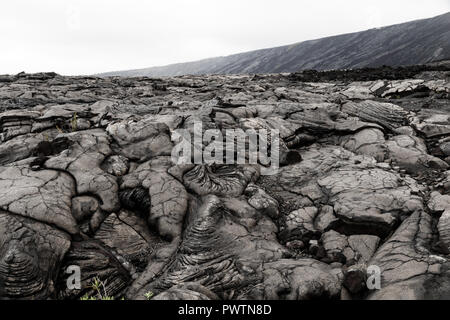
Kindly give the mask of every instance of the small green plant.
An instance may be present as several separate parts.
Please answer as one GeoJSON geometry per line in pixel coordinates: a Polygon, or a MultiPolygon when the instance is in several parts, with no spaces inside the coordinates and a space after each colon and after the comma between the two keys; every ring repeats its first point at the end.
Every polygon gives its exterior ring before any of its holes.
{"type": "Polygon", "coordinates": [[[144,294],[144,295],[147,300],[153,299],[152,298],[154,295],[155,294],[151,291],[149,291],[144,294]]]}
{"type": "Polygon", "coordinates": [[[73,132],[77,131],[77,113],[75,112],[71,120],[72,133],[73,132]]]}
{"type": "Polygon", "coordinates": [[[106,284],[97,277],[95,277],[92,282],[91,286],[90,287],[94,290],[95,294],[95,296],[90,296],[87,294],[80,298],[80,300],[114,300],[114,297],[108,296],[106,290],[105,285],[106,284]]]}
{"type": "MultiPolygon", "coordinates": [[[[71,131],[72,132],[76,132],[78,129],[78,117],[76,112],[75,112],[72,117],[70,121],[71,131]]],[[[62,134],[64,134],[65,133],[63,129],[60,126],[56,125],[55,124],[56,129],[62,134]]],[[[64,125],[63,126],[64,128],[64,125]]]]}
{"type": "Polygon", "coordinates": [[[63,134],[65,132],[57,125],[55,125],[56,129],[61,133],[63,134]]]}

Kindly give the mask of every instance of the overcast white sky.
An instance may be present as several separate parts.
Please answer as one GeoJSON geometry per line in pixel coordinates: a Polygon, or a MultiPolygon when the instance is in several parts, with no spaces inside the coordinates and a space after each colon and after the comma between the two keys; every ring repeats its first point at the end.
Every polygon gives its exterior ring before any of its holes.
{"type": "Polygon", "coordinates": [[[326,36],[363,30],[438,15],[450,11],[450,0],[299,0],[99,0],[9,0],[0,2],[0,74],[25,72],[54,71],[64,75],[89,74],[107,71],[141,68],[193,60],[288,44],[326,36]]]}

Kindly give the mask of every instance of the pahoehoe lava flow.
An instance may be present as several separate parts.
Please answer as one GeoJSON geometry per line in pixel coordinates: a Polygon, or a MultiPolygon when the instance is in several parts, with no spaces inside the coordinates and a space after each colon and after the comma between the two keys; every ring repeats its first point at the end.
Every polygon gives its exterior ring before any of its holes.
{"type": "Polygon", "coordinates": [[[77,299],[93,294],[91,283],[99,279],[109,297],[142,300],[151,292],[154,299],[436,299],[450,299],[450,63],[444,61],[430,65],[370,68],[361,70],[309,71],[284,74],[179,76],[167,78],[69,77],[51,73],[0,75],[0,299],[77,299]],[[175,164],[171,159],[175,129],[191,129],[195,122],[201,122],[204,129],[278,129],[280,137],[281,166],[275,175],[261,175],[261,164],[175,164]],[[381,272],[381,288],[373,290],[365,286],[368,266],[377,266],[381,272]],[[79,266],[81,274],[81,288],[72,290],[66,288],[68,266],[79,266]]]}

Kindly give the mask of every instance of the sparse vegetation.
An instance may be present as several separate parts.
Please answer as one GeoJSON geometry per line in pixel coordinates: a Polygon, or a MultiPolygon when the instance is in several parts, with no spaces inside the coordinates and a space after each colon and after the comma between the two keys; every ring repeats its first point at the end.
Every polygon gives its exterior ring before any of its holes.
{"type": "Polygon", "coordinates": [[[75,112],[71,120],[72,133],[73,132],[77,131],[77,113],[75,112]]]}
{"type": "MultiPolygon", "coordinates": [[[[78,119],[77,112],[75,112],[72,117],[70,121],[70,132],[76,132],[78,129],[78,119]]],[[[63,129],[58,125],[56,124],[55,126],[57,130],[61,133],[65,133],[63,129]]]]}
{"type": "Polygon", "coordinates": [[[149,291],[144,294],[144,295],[147,300],[151,300],[153,298],[154,294],[152,291],[149,291]]]}
{"type": "Polygon", "coordinates": [[[95,294],[94,296],[89,296],[89,294],[85,294],[84,296],[79,299],[82,300],[114,300],[114,297],[110,296],[108,296],[106,290],[105,283],[102,281],[97,277],[95,277],[92,282],[91,286],[90,287],[94,290],[95,294]]]}

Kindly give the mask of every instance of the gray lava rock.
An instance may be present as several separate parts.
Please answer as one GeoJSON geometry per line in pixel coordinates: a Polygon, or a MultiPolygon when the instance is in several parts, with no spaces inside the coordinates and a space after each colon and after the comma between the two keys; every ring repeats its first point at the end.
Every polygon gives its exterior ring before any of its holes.
{"type": "MultiPolygon", "coordinates": [[[[91,283],[101,281],[107,295],[116,299],[172,299],[371,299],[441,299],[450,297],[449,232],[450,228],[448,143],[450,136],[448,97],[450,90],[447,73],[441,67],[424,74],[425,67],[385,68],[376,69],[260,75],[206,75],[155,79],[142,77],[136,78],[69,77],[47,74],[0,76],[0,299],[79,299],[84,296],[96,296],[91,283]],[[274,147],[274,129],[279,131],[279,170],[267,171],[262,162],[249,164],[189,161],[176,164],[172,158],[177,142],[178,129],[186,129],[186,138],[213,128],[226,138],[227,130],[268,130],[261,140],[274,147]],[[81,273],[81,288],[71,291],[66,284],[69,266],[79,266],[81,273]],[[378,291],[367,287],[368,267],[379,267],[381,287],[378,291]],[[202,121],[202,130],[193,126],[202,121]]],[[[205,139],[194,150],[204,152],[221,143],[205,139]]],[[[234,140],[222,150],[237,156],[238,141],[234,140]]],[[[247,161],[250,153],[244,149],[247,161]]]]}

